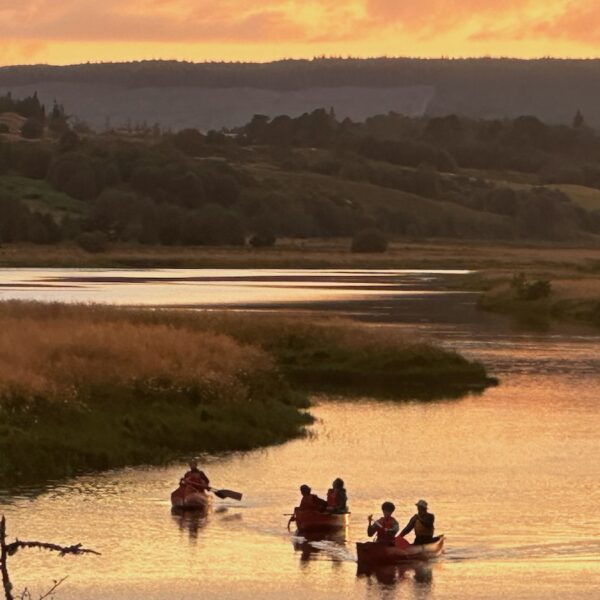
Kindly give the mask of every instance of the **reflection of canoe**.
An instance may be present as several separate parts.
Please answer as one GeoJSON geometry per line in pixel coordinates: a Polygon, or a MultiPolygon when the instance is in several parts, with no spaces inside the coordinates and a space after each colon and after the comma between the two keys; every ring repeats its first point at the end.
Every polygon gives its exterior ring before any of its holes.
{"type": "Polygon", "coordinates": [[[210,502],[210,497],[204,492],[198,490],[190,486],[183,484],[171,493],[171,500],[173,508],[191,510],[205,511],[208,509],[210,502]]]}
{"type": "Polygon", "coordinates": [[[308,510],[301,510],[297,508],[294,511],[294,516],[299,533],[322,532],[327,532],[340,530],[346,528],[349,523],[349,513],[345,513],[339,514],[308,510]]]}
{"type": "Polygon", "coordinates": [[[358,543],[356,544],[359,563],[375,565],[393,564],[398,562],[416,560],[426,560],[438,556],[442,553],[445,537],[441,536],[431,543],[422,545],[415,545],[409,544],[401,546],[396,545],[390,546],[374,542],[358,543]]]}

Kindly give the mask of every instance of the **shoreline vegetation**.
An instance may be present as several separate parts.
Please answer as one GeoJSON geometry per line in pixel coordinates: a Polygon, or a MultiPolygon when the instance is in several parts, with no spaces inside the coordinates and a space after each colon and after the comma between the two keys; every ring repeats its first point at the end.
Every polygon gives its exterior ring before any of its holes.
{"type": "Polygon", "coordinates": [[[280,239],[274,247],[259,249],[244,247],[212,247],[148,246],[137,244],[112,244],[106,252],[90,254],[74,244],[65,243],[41,247],[33,244],[0,244],[0,268],[94,268],[117,269],[140,268],[199,268],[382,269],[443,269],[470,270],[468,274],[455,276],[442,282],[442,286],[455,290],[481,292],[478,308],[507,315],[521,321],[536,322],[566,321],[596,328],[600,323],[600,245],[580,242],[539,242],[525,244],[521,242],[484,242],[480,240],[395,240],[390,242],[385,253],[354,253],[350,251],[352,239],[346,238],[304,240],[280,239]],[[510,286],[511,279],[520,272],[529,280],[547,280],[551,286],[548,298],[522,300],[510,286]]]}
{"type": "Polygon", "coordinates": [[[308,393],[327,389],[343,393],[360,382],[362,391],[389,398],[429,398],[457,396],[494,384],[481,364],[469,361],[456,353],[425,343],[406,340],[396,333],[337,319],[307,320],[289,317],[164,310],[149,311],[93,305],[68,305],[10,301],[0,304],[0,441],[0,487],[37,483],[86,471],[145,463],[158,464],[186,453],[244,450],[282,442],[304,434],[312,419],[308,393]]]}

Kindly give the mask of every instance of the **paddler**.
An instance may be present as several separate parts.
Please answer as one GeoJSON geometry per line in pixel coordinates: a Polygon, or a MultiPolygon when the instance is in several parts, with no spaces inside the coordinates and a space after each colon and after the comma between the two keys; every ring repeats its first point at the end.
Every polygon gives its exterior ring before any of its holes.
{"type": "Polygon", "coordinates": [[[198,490],[204,491],[209,488],[209,480],[205,473],[198,468],[198,462],[196,458],[192,458],[189,462],[189,471],[185,473],[181,481],[181,484],[186,484],[191,486],[198,490]]]}
{"type": "Polygon", "coordinates": [[[434,541],[434,524],[435,518],[434,514],[428,512],[428,503],[422,499],[416,503],[417,513],[413,515],[404,529],[400,532],[400,536],[404,537],[405,535],[414,530],[415,534],[415,539],[413,544],[418,545],[430,543],[434,541]]]}
{"type": "Polygon", "coordinates": [[[368,520],[368,525],[367,534],[370,536],[376,535],[376,542],[388,545],[393,545],[396,536],[400,529],[398,521],[392,515],[395,510],[395,505],[389,501],[385,501],[381,507],[383,516],[373,522],[373,515],[369,515],[368,520]]]}
{"type": "Polygon", "coordinates": [[[332,488],[329,489],[327,493],[327,511],[332,513],[339,514],[348,513],[347,504],[347,494],[345,489],[343,480],[337,477],[332,484],[332,488]]]}
{"type": "Polygon", "coordinates": [[[312,493],[310,486],[303,484],[300,488],[301,496],[301,500],[299,506],[299,510],[303,510],[322,511],[325,509],[327,504],[325,500],[312,493]]]}

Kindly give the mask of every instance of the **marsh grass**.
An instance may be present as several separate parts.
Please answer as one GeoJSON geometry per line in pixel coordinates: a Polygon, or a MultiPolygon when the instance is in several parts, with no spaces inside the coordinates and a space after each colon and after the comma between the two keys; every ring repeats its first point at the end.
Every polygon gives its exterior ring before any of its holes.
{"type": "Polygon", "coordinates": [[[390,328],[366,326],[345,320],[167,309],[145,310],[97,305],[71,305],[10,301],[0,305],[0,483],[65,475],[88,469],[98,469],[145,462],[160,462],[186,452],[244,450],[300,436],[312,418],[304,409],[308,407],[307,392],[329,390],[344,393],[363,392],[395,399],[445,397],[485,387],[489,382],[484,367],[450,351],[400,336],[390,328]]]}
{"type": "Polygon", "coordinates": [[[482,295],[479,300],[479,307],[486,310],[507,314],[519,319],[549,322],[554,319],[558,320],[578,322],[600,328],[600,282],[597,278],[587,277],[576,279],[559,279],[551,281],[552,291],[549,296],[532,301],[523,300],[518,297],[508,283],[504,282],[497,285],[482,295]]]}
{"type": "Polygon", "coordinates": [[[242,450],[284,441],[301,434],[312,418],[302,410],[308,406],[307,398],[293,391],[283,379],[273,359],[262,349],[242,344],[226,334],[156,322],[131,321],[117,309],[98,310],[91,307],[65,307],[8,303],[0,306],[0,485],[71,474],[82,470],[112,467],[143,462],[160,462],[184,452],[242,450]]]}

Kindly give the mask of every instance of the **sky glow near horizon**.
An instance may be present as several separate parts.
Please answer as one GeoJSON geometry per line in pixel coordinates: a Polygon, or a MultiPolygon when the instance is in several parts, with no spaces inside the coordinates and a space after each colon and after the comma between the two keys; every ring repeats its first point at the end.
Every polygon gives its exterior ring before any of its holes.
{"type": "Polygon", "coordinates": [[[65,0],[51,5],[41,0],[0,0],[0,65],[42,63],[63,64],[151,59],[268,61],[284,58],[310,58],[316,56],[420,56],[425,57],[510,56],[527,58],[549,56],[583,58],[600,56],[600,2],[596,0],[375,0],[185,0],[65,0]]]}

